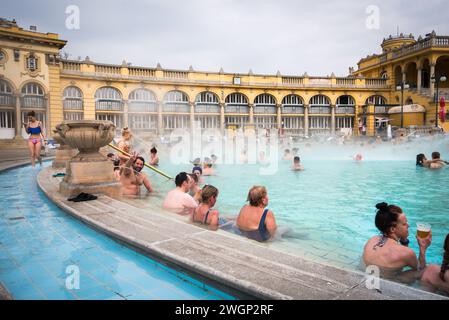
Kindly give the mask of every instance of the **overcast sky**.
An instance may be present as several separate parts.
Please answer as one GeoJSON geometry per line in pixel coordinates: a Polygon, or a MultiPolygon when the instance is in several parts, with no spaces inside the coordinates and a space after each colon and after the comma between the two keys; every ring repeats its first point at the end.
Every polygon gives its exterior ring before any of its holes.
{"type": "Polygon", "coordinates": [[[164,69],[188,69],[191,64],[196,71],[217,71],[222,67],[225,72],[247,73],[250,69],[257,74],[275,74],[278,70],[285,75],[300,75],[306,72],[310,75],[326,76],[333,72],[337,75],[347,75],[349,66],[355,66],[361,57],[381,51],[380,44],[385,36],[397,33],[397,28],[406,34],[423,35],[434,30],[440,35],[449,35],[448,0],[373,1],[359,0],[335,1],[307,0],[128,0],[69,0],[7,0],[2,2],[0,16],[9,19],[15,18],[20,26],[27,28],[35,24],[40,32],[55,32],[69,42],[63,50],[69,53],[72,59],[88,56],[95,62],[119,64],[124,60],[136,66],[155,67],[159,61],[164,69]],[[74,4],[80,9],[80,25],[78,30],[69,30],[66,26],[66,7],[74,4]],[[368,14],[366,9],[373,5],[379,9],[379,23],[376,29],[375,12],[371,10],[368,14]]]}

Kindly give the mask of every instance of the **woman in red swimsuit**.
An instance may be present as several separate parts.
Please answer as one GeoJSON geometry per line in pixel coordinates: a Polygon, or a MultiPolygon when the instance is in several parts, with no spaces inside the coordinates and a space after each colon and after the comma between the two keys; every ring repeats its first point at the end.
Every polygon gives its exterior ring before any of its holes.
{"type": "Polygon", "coordinates": [[[34,167],[36,158],[42,165],[42,161],[40,155],[41,148],[42,142],[45,138],[43,133],[42,126],[41,122],[37,120],[34,111],[31,111],[27,113],[28,120],[27,124],[23,123],[27,133],[31,135],[28,140],[28,145],[30,153],[32,167],[34,167]]]}

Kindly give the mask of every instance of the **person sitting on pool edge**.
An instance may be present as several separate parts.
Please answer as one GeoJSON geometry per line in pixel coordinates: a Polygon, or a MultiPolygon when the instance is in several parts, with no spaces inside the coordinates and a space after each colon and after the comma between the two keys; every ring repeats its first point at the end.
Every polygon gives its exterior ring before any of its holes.
{"type": "Polygon", "coordinates": [[[433,292],[437,290],[437,289],[449,294],[449,234],[447,234],[444,243],[444,251],[443,260],[441,266],[435,265],[430,265],[425,269],[421,280],[423,284],[428,290],[433,292]]]}
{"type": "Polygon", "coordinates": [[[301,171],[305,169],[303,167],[300,163],[300,158],[299,156],[295,156],[293,160],[293,164],[291,168],[294,171],[301,171]]]}
{"type": "Polygon", "coordinates": [[[191,186],[193,179],[185,172],[180,172],[175,178],[175,182],[176,188],[170,191],[167,195],[163,203],[163,208],[169,211],[182,215],[187,215],[191,214],[198,205],[194,198],[187,193],[191,186]]]}
{"type": "Polygon", "coordinates": [[[268,240],[273,237],[276,231],[277,227],[273,212],[266,208],[269,200],[266,188],[263,186],[253,186],[249,191],[247,201],[249,201],[249,205],[244,205],[240,211],[236,221],[236,225],[244,235],[251,239],[261,242],[268,240]]]}
{"type": "Polygon", "coordinates": [[[199,206],[194,210],[191,218],[193,222],[198,222],[203,224],[208,225],[211,230],[217,230],[219,222],[219,214],[218,210],[214,210],[212,209],[215,204],[217,200],[218,194],[218,190],[215,186],[207,185],[202,188],[201,194],[201,201],[199,206]]]}
{"type": "Polygon", "coordinates": [[[415,252],[411,249],[399,243],[401,239],[407,239],[409,234],[408,230],[409,226],[405,215],[400,207],[383,202],[376,204],[377,211],[375,219],[375,226],[383,233],[379,236],[375,236],[368,240],[364,248],[362,260],[366,266],[374,265],[379,267],[381,272],[382,277],[403,282],[410,283],[416,280],[426,265],[426,249],[430,246],[432,239],[431,231],[425,239],[416,237],[419,247],[419,258],[417,258],[415,252]],[[411,270],[402,270],[407,267],[411,268],[411,270]]]}

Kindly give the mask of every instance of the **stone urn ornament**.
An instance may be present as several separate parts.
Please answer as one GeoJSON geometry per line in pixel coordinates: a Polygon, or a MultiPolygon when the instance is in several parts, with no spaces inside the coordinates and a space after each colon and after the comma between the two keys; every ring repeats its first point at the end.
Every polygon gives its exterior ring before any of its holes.
{"type": "Polygon", "coordinates": [[[115,197],[119,197],[121,192],[121,184],[116,181],[113,171],[113,163],[102,154],[99,151],[101,147],[106,146],[113,140],[115,133],[115,126],[111,121],[91,120],[85,120],[81,121],[64,121],[55,128],[62,142],[72,148],[78,149],[78,153],[68,161],[66,169],[66,175],[60,185],[60,191],[63,195],[70,196],[75,196],[82,192],[89,193],[100,193],[115,197]]]}
{"type": "Polygon", "coordinates": [[[62,139],[59,134],[60,128],[60,124],[58,124],[53,132],[52,138],[54,139],[59,146],[56,150],[55,157],[53,161],[52,166],[54,168],[65,168],[67,165],[67,161],[68,161],[74,156],[78,153],[78,150],[69,146],[70,145],[66,145],[62,139]]]}

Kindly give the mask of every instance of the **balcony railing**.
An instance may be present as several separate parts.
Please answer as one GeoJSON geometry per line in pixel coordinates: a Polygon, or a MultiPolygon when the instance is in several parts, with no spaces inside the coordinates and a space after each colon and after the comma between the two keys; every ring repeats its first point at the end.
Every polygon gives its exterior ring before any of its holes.
{"type": "Polygon", "coordinates": [[[336,114],[355,114],[355,107],[353,106],[337,106],[336,109],[336,114]]]}
{"type": "Polygon", "coordinates": [[[449,47],[449,37],[447,36],[436,36],[432,37],[426,38],[413,44],[408,45],[398,49],[397,50],[393,52],[392,57],[393,59],[399,57],[418,51],[431,47],[449,47]]]}
{"type": "Polygon", "coordinates": [[[366,87],[386,87],[387,85],[387,79],[383,78],[366,78],[365,81],[366,87]]]}
{"type": "Polygon", "coordinates": [[[174,78],[187,79],[188,77],[188,72],[180,71],[164,71],[163,74],[165,78],[174,78]]]}
{"type": "Polygon", "coordinates": [[[83,108],[83,101],[80,99],[75,99],[65,98],[63,101],[63,107],[64,109],[75,110],[82,110],[83,108]]]}
{"type": "Polygon", "coordinates": [[[331,107],[329,106],[310,106],[309,109],[309,114],[331,114],[331,107]]]}
{"type": "Polygon", "coordinates": [[[81,69],[81,63],[79,62],[68,61],[64,61],[62,62],[63,70],[74,71],[80,71],[81,69]]]}
{"type": "MultiPolygon", "coordinates": [[[[146,79],[150,81],[161,81],[165,82],[169,81],[186,83],[201,84],[220,85],[227,84],[231,85],[234,74],[218,74],[205,72],[203,73],[197,72],[194,77],[190,77],[191,71],[175,70],[161,70],[150,68],[115,65],[96,64],[91,62],[82,62],[62,60],[62,73],[66,72],[70,74],[78,73],[83,76],[81,70],[93,70],[96,76],[109,78],[126,79],[129,77],[136,77],[146,79]],[[210,75],[215,75],[212,77],[207,77],[210,75]]],[[[302,76],[282,76],[252,75],[250,83],[246,75],[242,75],[241,86],[253,86],[253,85],[276,88],[280,86],[293,87],[345,88],[387,88],[386,83],[386,79],[375,79],[340,77],[310,77],[306,75],[302,76]]],[[[447,39],[442,39],[437,42],[443,46],[447,39]]],[[[92,73],[86,73],[85,76],[90,77],[92,73]]]]}
{"type": "Polygon", "coordinates": [[[5,106],[15,106],[15,97],[11,95],[1,94],[0,95],[0,105],[5,106]]]}
{"type": "Polygon", "coordinates": [[[304,114],[304,106],[289,106],[287,105],[282,107],[282,113],[289,114],[304,114]]]}
{"type": "Polygon", "coordinates": [[[220,106],[217,104],[196,104],[195,108],[195,112],[200,113],[220,113],[220,106]]]}
{"type": "Polygon", "coordinates": [[[96,101],[95,108],[96,110],[105,111],[123,111],[123,103],[122,101],[106,100],[98,100],[100,101],[96,101]]]}
{"type": "Polygon", "coordinates": [[[46,108],[46,100],[44,97],[40,96],[25,96],[21,97],[21,107],[28,108],[37,108],[42,109],[46,108]]]}
{"type": "Polygon", "coordinates": [[[255,115],[256,114],[276,114],[277,112],[276,107],[274,106],[259,106],[255,105],[253,109],[255,115]]]}
{"type": "Polygon", "coordinates": [[[336,78],[336,82],[337,86],[346,87],[354,87],[356,84],[356,79],[354,78],[336,78]]]}
{"type": "Polygon", "coordinates": [[[190,106],[189,104],[185,104],[179,103],[180,104],[172,103],[166,103],[162,105],[162,111],[165,112],[175,112],[186,113],[190,113],[190,106]]]}
{"type": "Polygon", "coordinates": [[[95,65],[95,71],[96,73],[111,74],[120,74],[120,70],[121,68],[117,66],[111,66],[99,65],[95,65]]]}
{"type": "Polygon", "coordinates": [[[132,76],[144,77],[148,77],[152,78],[155,77],[155,71],[154,69],[138,68],[130,67],[129,70],[129,75],[132,76]]]}
{"type": "Polygon", "coordinates": [[[302,77],[282,77],[282,84],[293,85],[303,85],[304,81],[302,77]]]}
{"type": "Polygon", "coordinates": [[[391,106],[375,106],[374,108],[374,112],[377,114],[387,114],[390,107],[391,106]]]}
{"type": "Polygon", "coordinates": [[[157,103],[153,102],[133,101],[131,102],[129,102],[128,111],[129,112],[157,112],[158,110],[158,108],[157,103]]]}
{"type": "Polygon", "coordinates": [[[244,114],[248,114],[249,112],[249,108],[248,106],[238,105],[226,105],[225,108],[225,113],[229,113],[244,114]]]}

